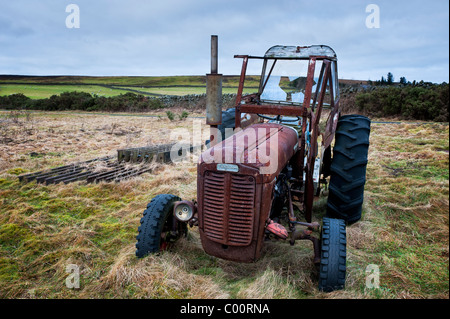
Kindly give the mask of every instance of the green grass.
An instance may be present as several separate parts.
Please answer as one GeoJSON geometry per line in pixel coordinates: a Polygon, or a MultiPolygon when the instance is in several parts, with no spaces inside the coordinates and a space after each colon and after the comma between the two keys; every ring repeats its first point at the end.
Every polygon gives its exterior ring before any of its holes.
{"type": "Polygon", "coordinates": [[[5,284],[13,284],[17,287],[30,275],[37,276],[38,281],[56,284],[51,277],[47,278],[44,274],[49,272],[52,265],[63,259],[71,258],[80,262],[87,257],[83,254],[89,247],[89,254],[92,258],[98,253],[97,257],[108,255],[112,255],[133,239],[135,235],[134,225],[125,223],[113,214],[128,204],[132,198],[124,193],[118,193],[114,187],[96,185],[86,186],[77,186],[69,191],[56,187],[52,187],[30,184],[17,184],[17,181],[3,182],[0,186],[0,193],[3,199],[0,214],[0,240],[1,244],[0,255],[0,289],[2,296],[10,296],[14,293],[14,289],[8,293],[5,289],[5,284]],[[26,197],[30,200],[23,201],[26,197]]]}
{"type": "MultiPolygon", "coordinates": [[[[170,95],[206,94],[206,80],[205,76],[176,76],[154,77],[91,77],[69,76],[47,77],[14,77],[0,76],[0,95],[8,95],[16,93],[21,93],[33,99],[38,99],[45,98],[65,92],[76,91],[89,93],[107,97],[132,92],[139,91],[153,94],[170,95]],[[103,85],[114,86],[111,88],[101,86],[103,85]]],[[[223,88],[222,90],[224,94],[236,94],[239,83],[239,76],[225,76],[223,79],[223,88]]],[[[259,85],[259,76],[248,76],[246,79],[246,86],[243,93],[253,93],[259,85]]]]}
{"type": "Polygon", "coordinates": [[[9,95],[17,93],[21,93],[30,98],[35,99],[40,99],[47,98],[53,95],[57,95],[66,92],[76,91],[89,93],[93,95],[96,94],[96,95],[108,97],[126,93],[127,91],[112,89],[107,88],[95,85],[48,85],[18,84],[0,84],[0,95],[9,95]]]}
{"type": "Polygon", "coordinates": [[[448,225],[449,167],[448,146],[449,142],[448,137],[449,129],[448,125],[419,125],[406,124],[397,126],[373,125],[371,136],[372,155],[369,159],[366,190],[371,212],[369,217],[377,234],[371,246],[370,262],[380,266],[381,275],[380,280],[381,290],[397,298],[425,298],[429,297],[448,298],[448,277],[448,225]]]}

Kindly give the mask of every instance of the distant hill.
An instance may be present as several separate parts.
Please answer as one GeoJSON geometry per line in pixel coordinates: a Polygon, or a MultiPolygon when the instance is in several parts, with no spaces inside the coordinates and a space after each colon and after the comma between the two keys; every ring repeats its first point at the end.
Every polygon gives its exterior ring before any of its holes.
{"type": "MultiPolygon", "coordinates": [[[[58,76],[37,76],[15,75],[0,75],[0,83],[7,84],[31,84],[54,85],[102,85],[127,86],[154,87],[183,86],[197,86],[206,87],[206,75],[180,76],[66,76],[62,75],[58,76]]],[[[223,85],[228,86],[237,87],[239,83],[239,75],[223,76],[223,85]]],[[[251,85],[259,86],[259,76],[248,76],[245,81],[251,85]]]]}
{"type": "MultiPolygon", "coordinates": [[[[30,84],[53,85],[104,85],[125,86],[130,87],[134,86],[145,87],[163,87],[186,86],[195,86],[206,87],[206,75],[180,76],[67,76],[63,75],[47,76],[8,75],[0,75],[0,84],[30,84]]],[[[239,84],[239,75],[223,75],[223,86],[227,87],[237,87],[239,84]]],[[[246,77],[246,86],[258,87],[260,77],[256,75],[250,75],[246,77]]],[[[352,80],[340,79],[339,83],[350,85],[367,84],[366,80],[352,80]]]]}

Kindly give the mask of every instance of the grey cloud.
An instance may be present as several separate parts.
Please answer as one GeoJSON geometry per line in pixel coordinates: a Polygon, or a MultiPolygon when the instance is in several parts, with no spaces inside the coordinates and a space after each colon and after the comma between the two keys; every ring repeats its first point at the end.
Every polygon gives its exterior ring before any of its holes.
{"type": "MultiPolygon", "coordinates": [[[[0,73],[27,74],[142,75],[163,75],[204,74],[209,72],[209,38],[212,33],[219,36],[219,71],[225,74],[239,74],[241,62],[233,58],[234,54],[263,54],[270,46],[278,44],[327,44],[333,47],[338,54],[341,77],[377,80],[389,70],[399,77],[439,82],[448,80],[448,3],[439,0],[421,1],[377,1],[381,11],[381,29],[369,29],[365,28],[365,7],[368,3],[356,0],[342,2],[322,0],[313,2],[300,0],[259,1],[215,0],[120,1],[116,0],[102,1],[72,0],[80,7],[81,29],[67,29],[64,24],[66,16],[65,7],[69,2],[43,0],[38,2],[20,0],[4,4],[0,16],[0,73]]],[[[257,69],[250,66],[250,71],[256,73],[257,69]]]]}

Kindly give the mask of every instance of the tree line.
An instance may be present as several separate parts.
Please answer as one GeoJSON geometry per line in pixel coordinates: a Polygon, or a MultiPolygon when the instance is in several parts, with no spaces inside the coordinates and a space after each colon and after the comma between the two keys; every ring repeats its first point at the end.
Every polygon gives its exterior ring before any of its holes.
{"type": "Polygon", "coordinates": [[[58,95],[52,95],[51,97],[42,99],[32,99],[21,93],[4,96],[0,96],[0,108],[9,109],[24,109],[33,110],[56,111],[70,110],[93,111],[118,112],[121,111],[134,112],[154,110],[164,108],[164,105],[159,98],[154,98],[132,93],[127,93],[109,97],[94,95],[84,92],[72,91],[74,92],[65,92],[58,95]]]}

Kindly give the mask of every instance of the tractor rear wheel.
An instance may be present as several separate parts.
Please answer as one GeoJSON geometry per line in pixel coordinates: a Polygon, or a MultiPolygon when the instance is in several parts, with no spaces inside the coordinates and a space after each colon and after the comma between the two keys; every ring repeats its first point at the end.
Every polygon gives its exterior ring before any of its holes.
{"type": "Polygon", "coordinates": [[[339,118],[336,130],[335,145],[333,149],[333,157],[331,165],[328,201],[327,206],[327,217],[344,219],[349,224],[356,222],[361,218],[364,189],[366,178],[366,169],[368,158],[368,153],[370,129],[371,122],[367,117],[360,115],[346,115],[339,118]]]}
{"type": "Polygon", "coordinates": [[[150,253],[156,253],[167,248],[169,245],[181,237],[187,235],[187,223],[177,222],[173,216],[173,212],[174,202],[182,200],[178,196],[167,194],[162,194],[154,197],[148,205],[146,210],[143,212],[143,216],[140,221],[141,224],[138,229],[136,248],[136,256],[141,258],[150,253]],[[178,223],[174,232],[173,225],[174,221],[178,223]]]}
{"type": "Polygon", "coordinates": [[[324,217],[323,222],[321,238],[321,258],[319,272],[319,290],[329,292],[345,288],[346,266],[346,225],[344,220],[324,217]]]}

